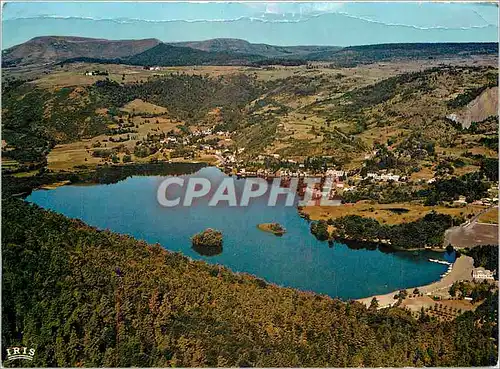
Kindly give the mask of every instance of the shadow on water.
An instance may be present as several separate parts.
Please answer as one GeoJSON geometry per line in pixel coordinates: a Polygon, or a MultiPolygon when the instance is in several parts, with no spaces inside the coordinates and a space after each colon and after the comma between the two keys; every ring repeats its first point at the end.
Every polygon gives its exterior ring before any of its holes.
{"type": "Polygon", "coordinates": [[[460,256],[460,253],[455,250],[454,249],[451,245],[448,245],[446,249],[446,252],[444,252],[443,257],[444,260],[451,263],[454,263],[456,259],[460,256]]]}
{"type": "Polygon", "coordinates": [[[365,242],[357,241],[342,239],[343,240],[335,241],[342,244],[345,244],[349,249],[354,250],[370,250],[374,251],[383,246],[373,242],[365,242]]]}

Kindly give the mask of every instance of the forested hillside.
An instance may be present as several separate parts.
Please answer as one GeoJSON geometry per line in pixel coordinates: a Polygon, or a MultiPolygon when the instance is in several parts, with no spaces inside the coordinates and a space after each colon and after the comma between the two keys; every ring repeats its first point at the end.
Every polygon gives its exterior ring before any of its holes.
{"type": "Polygon", "coordinates": [[[234,64],[238,65],[251,63],[252,61],[256,61],[263,58],[261,56],[245,54],[233,53],[225,51],[205,51],[188,47],[175,46],[164,44],[160,44],[139,54],[134,55],[124,60],[126,64],[150,66],[155,65],[167,66],[198,65],[208,64],[213,65],[221,65],[234,64]]]}
{"type": "Polygon", "coordinates": [[[10,158],[25,163],[39,162],[43,163],[47,154],[56,144],[65,143],[96,136],[105,133],[112,133],[108,127],[113,121],[112,113],[130,101],[139,98],[166,107],[172,117],[190,123],[200,122],[210,110],[217,107],[221,109],[227,126],[239,124],[240,110],[264,91],[264,86],[253,78],[242,74],[215,79],[197,75],[178,74],[139,83],[121,84],[105,79],[98,81],[93,86],[79,87],[70,86],[55,90],[44,89],[26,81],[18,80],[8,81],[2,85],[2,106],[3,138],[11,148],[3,154],[10,158]],[[99,114],[97,109],[105,109],[109,114],[99,114]]]}
{"type": "Polygon", "coordinates": [[[354,46],[343,48],[337,51],[323,51],[308,55],[309,60],[329,60],[339,66],[353,66],[365,63],[383,62],[408,59],[422,59],[445,58],[455,56],[458,54],[465,56],[476,55],[494,55],[498,53],[498,44],[494,43],[396,43],[392,44],[383,44],[354,46]]]}
{"type": "Polygon", "coordinates": [[[3,264],[2,303],[2,345],[24,345],[37,348],[33,366],[59,366],[122,366],[253,366],[268,367],[423,366],[488,366],[497,363],[497,295],[491,297],[474,312],[467,312],[450,322],[429,321],[425,316],[418,320],[399,308],[369,310],[357,302],[343,302],[326,297],[270,285],[254,277],[234,274],[225,268],[187,259],[179,254],[168,252],[159,245],[152,245],[106,231],[99,231],[84,224],[14,199],[2,201],[2,260],[3,264]]]}

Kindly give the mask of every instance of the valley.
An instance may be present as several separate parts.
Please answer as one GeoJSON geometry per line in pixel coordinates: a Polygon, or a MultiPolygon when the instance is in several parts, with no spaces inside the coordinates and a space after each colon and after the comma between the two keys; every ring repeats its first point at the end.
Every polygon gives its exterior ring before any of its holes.
{"type": "Polygon", "coordinates": [[[40,351],[37,366],[425,366],[490,365],[496,363],[498,280],[498,212],[498,43],[419,43],[352,46],[276,46],[231,39],[165,43],[155,39],[117,41],[47,35],[2,51],[2,232],[5,304],[2,322],[6,327],[5,338],[39,336],[40,351]],[[240,190],[249,178],[264,179],[270,188],[297,184],[293,206],[269,206],[265,198],[255,198],[251,207],[211,206],[203,195],[196,198],[192,206],[164,207],[156,201],[161,180],[207,178],[211,184],[227,180],[240,190]],[[214,228],[219,236],[216,252],[193,246],[192,236],[214,228]],[[296,200],[311,191],[311,202],[303,208],[296,200]],[[18,284],[26,285],[30,293],[17,293],[18,284]],[[309,188],[304,185],[309,179],[318,182],[309,188]],[[74,353],[66,353],[63,346],[74,347],[74,353]],[[321,205],[326,198],[335,205],[321,205]]]}

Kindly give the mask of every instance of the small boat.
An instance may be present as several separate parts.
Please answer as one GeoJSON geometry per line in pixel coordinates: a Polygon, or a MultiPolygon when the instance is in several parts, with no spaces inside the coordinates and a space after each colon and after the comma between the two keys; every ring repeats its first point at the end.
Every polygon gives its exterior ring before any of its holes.
{"type": "Polygon", "coordinates": [[[431,262],[433,262],[446,265],[452,265],[452,264],[446,261],[439,260],[435,259],[427,259],[431,262]]]}

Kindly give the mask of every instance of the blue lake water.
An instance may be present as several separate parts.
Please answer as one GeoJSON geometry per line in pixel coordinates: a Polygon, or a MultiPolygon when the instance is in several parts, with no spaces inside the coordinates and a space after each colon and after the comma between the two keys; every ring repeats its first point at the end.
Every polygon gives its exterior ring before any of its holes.
{"type": "MultiPolygon", "coordinates": [[[[402,288],[424,285],[439,279],[447,267],[441,264],[429,262],[428,258],[443,259],[443,254],[430,252],[382,252],[378,250],[353,249],[344,244],[336,243],[331,247],[325,242],[318,241],[310,234],[309,223],[298,215],[296,207],[284,207],[284,200],[274,207],[266,206],[267,197],[251,200],[249,207],[208,207],[209,197],[195,201],[191,207],[164,208],[157,201],[157,190],[160,182],[167,177],[149,176],[133,176],[115,184],[83,186],[76,185],[60,187],[53,190],[36,190],[26,200],[70,217],[80,219],[92,226],[130,235],[151,243],[158,243],[169,250],[180,252],[189,257],[227,266],[234,271],[250,273],[276,284],[311,291],[345,299],[358,298],[385,293],[402,288]],[[223,253],[213,256],[202,256],[192,249],[189,237],[209,227],[223,231],[223,253]],[[286,228],[287,233],[281,237],[258,230],[257,223],[278,222],[286,228]]],[[[202,169],[191,176],[202,176],[216,183],[226,176],[217,169],[211,167],[202,169]]],[[[235,179],[237,189],[242,187],[244,181],[235,179]]],[[[187,179],[190,175],[182,176],[187,179]]]]}

